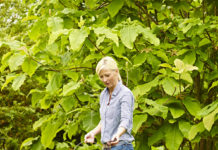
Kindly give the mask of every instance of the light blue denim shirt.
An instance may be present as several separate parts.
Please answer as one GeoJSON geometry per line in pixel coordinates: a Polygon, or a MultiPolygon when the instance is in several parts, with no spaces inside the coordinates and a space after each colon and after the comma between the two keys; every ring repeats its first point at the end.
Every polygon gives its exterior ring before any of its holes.
{"type": "Polygon", "coordinates": [[[124,127],[127,131],[120,137],[120,141],[133,142],[134,138],[131,134],[131,132],[133,124],[133,116],[134,102],[134,98],[132,92],[127,87],[123,85],[121,81],[119,81],[114,90],[111,97],[110,103],[108,106],[109,98],[109,92],[108,88],[106,88],[101,92],[100,99],[100,106],[101,126],[101,142],[104,143],[111,141],[112,137],[116,134],[119,127],[124,127]]]}

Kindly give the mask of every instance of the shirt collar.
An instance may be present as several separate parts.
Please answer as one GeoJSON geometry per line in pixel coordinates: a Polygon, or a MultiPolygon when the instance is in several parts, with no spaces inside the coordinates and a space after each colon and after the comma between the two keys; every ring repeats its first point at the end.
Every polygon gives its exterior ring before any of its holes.
{"type": "Polygon", "coordinates": [[[122,81],[118,81],[118,82],[112,93],[112,96],[116,96],[120,90],[122,83],[122,81]]]}

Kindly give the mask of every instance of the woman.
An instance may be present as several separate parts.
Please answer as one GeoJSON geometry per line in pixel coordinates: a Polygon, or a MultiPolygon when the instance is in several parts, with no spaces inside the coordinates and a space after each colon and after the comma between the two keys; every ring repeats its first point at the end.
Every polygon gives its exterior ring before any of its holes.
{"type": "Polygon", "coordinates": [[[100,113],[101,119],[98,125],[91,131],[85,135],[85,143],[94,143],[94,139],[95,135],[101,133],[101,141],[105,150],[108,148],[112,150],[133,150],[132,142],[134,138],[131,134],[132,127],[133,123],[133,119],[134,99],[132,92],[128,88],[122,84],[121,77],[117,65],[116,61],[112,58],[107,56],[101,59],[97,65],[96,71],[99,76],[100,80],[103,82],[106,87],[100,94],[100,113]]]}

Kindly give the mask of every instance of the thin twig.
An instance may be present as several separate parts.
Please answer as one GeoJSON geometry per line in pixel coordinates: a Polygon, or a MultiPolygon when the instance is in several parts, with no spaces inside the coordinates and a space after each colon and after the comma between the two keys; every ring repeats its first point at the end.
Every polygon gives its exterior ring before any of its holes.
{"type": "Polygon", "coordinates": [[[147,10],[147,7],[145,6],[144,5],[142,9],[140,2],[139,4],[139,2],[135,2],[136,6],[144,12],[148,18],[152,21],[157,25],[158,25],[158,23],[155,19],[151,17],[147,10]],[[143,10],[143,8],[144,8],[144,9],[143,10]]]}
{"type": "Polygon", "coordinates": [[[92,40],[88,37],[88,39],[95,47],[98,51],[102,53],[102,55],[104,55],[105,57],[105,55],[102,50],[99,49],[92,40]]]}

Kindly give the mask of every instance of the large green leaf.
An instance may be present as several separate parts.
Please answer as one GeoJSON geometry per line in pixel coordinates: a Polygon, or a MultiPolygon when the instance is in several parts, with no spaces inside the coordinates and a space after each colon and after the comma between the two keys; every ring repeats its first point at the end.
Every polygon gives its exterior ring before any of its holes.
{"type": "Polygon", "coordinates": [[[186,108],[189,112],[191,115],[196,116],[197,116],[197,114],[201,109],[200,104],[197,100],[190,97],[187,97],[182,101],[186,108]]]}
{"type": "Polygon", "coordinates": [[[18,53],[16,53],[10,57],[8,61],[9,67],[11,71],[14,71],[18,69],[18,66],[22,65],[23,62],[25,57],[27,57],[25,55],[18,53]]]}
{"type": "Polygon", "coordinates": [[[120,37],[122,42],[127,48],[132,49],[133,49],[133,44],[136,39],[136,38],[138,35],[139,34],[137,29],[134,25],[131,25],[123,27],[120,31],[120,37]]]}
{"type": "Polygon", "coordinates": [[[174,119],[177,118],[181,117],[185,112],[182,107],[182,106],[176,103],[172,104],[170,104],[169,109],[174,119]]]}
{"type": "Polygon", "coordinates": [[[158,75],[155,79],[147,83],[140,85],[136,86],[133,90],[133,93],[136,98],[139,96],[141,96],[145,94],[151,90],[151,88],[157,86],[159,82],[160,78],[158,75]]]}
{"type": "Polygon", "coordinates": [[[49,39],[48,43],[49,45],[55,42],[55,41],[59,36],[63,34],[66,35],[68,34],[69,30],[65,29],[62,29],[51,33],[49,39]]]}
{"type": "Polygon", "coordinates": [[[37,40],[42,34],[46,32],[47,29],[45,28],[47,27],[46,24],[45,20],[38,20],[33,26],[31,30],[30,30],[28,34],[31,39],[35,41],[37,41],[37,40]]]}
{"type": "Polygon", "coordinates": [[[154,134],[148,138],[148,145],[153,145],[157,142],[164,139],[164,134],[165,136],[164,131],[166,127],[166,125],[163,125],[163,126],[159,128],[159,129],[152,133],[154,134]]]}
{"type": "Polygon", "coordinates": [[[97,27],[99,28],[94,28],[95,35],[96,33],[98,36],[101,35],[105,35],[105,37],[112,40],[116,45],[117,46],[119,46],[119,40],[117,35],[116,32],[108,28],[104,27],[97,27]]]}
{"type": "Polygon", "coordinates": [[[146,112],[152,116],[159,116],[163,118],[164,120],[167,116],[168,112],[168,107],[162,105],[157,103],[158,102],[147,99],[142,99],[148,107],[144,107],[143,110],[143,112],[146,112]]]}
{"type": "Polygon", "coordinates": [[[199,111],[198,112],[197,116],[204,117],[213,111],[218,107],[218,100],[214,101],[214,102],[210,104],[205,106],[204,108],[199,111]]]}
{"type": "Polygon", "coordinates": [[[138,115],[134,115],[133,120],[133,128],[132,129],[134,133],[137,133],[138,129],[140,128],[144,121],[145,122],[147,119],[147,114],[140,114],[138,115]]]}
{"type": "Polygon", "coordinates": [[[218,81],[214,81],[211,86],[208,90],[209,91],[213,88],[217,86],[218,86],[218,81]]]}
{"type": "Polygon", "coordinates": [[[218,108],[216,108],[216,110],[211,113],[203,118],[204,127],[209,131],[210,131],[215,121],[215,117],[218,112],[218,108]]]}
{"type": "Polygon", "coordinates": [[[18,76],[13,80],[12,87],[15,91],[19,89],[20,87],[24,82],[26,78],[26,75],[25,74],[21,74],[18,76]]]}
{"type": "Polygon", "coordinates": [[[121,43],[119,43],[119,46],[116,46],[114,43],[113,47],[113,51],[115,55],[119,57],[120,56],[121,56],[125,53],[125,49],[123,44],[121,43]]]}
{"type": "Polygon", "coordinates": [[[169,125],[166,130],[167,130],[165,137],[166,143],[166,147],[170,150],[178,150],[183,140],[183,136],[179,129],[177,124],[172,124],[174,125],[169,125]]]}
{"type": "Polygon", "coordinates": [[[185,55],[185,58],[183,60],[184,63],[192,65],[195,63],[196,59],[196,55],[194,51],[191,52],[185,55]]]}
{"type": "Polygon", "coordinates": [[[8,61],[10,57],[12,54],[12,52],[9,52],[5,54],[2,56],[1,62],[2,64],[0,68],[0,71],[3,72],[4,70],[8,65],[8,61]]]}
{"type": "Polygon", "coordinates": [[[55,32],[59,30],[63,29],[64,25],[63,24],[63,19],[59,17],[50,17],[49,19],[48,17],[47,24],[48,28],[51,32],[55,32]]]}
{"type": "Polygon", "coordinates": [[[203,122],[198,123],[200,124],[193,125],[189,131],[188,135],[188,139],[190,140],[194,139],[197,134],[203,132],[205,129],[203,123],[203,122]]]}
{"type": "Polygon", "coordinates": [[[62,83],[62,75],[61,73],[53,72],[49,72],[48,75],[49,82],[47,86],[46,87],[46,91],[47,91],[52,94],[53,94],[61,87],[62,83]]]}
{"type": "Polygon", "coordinates": [[[38,63],[29,57],[26,57],[22,65],[22,70],[26,73],[31,77],[35,72],[39,65],[38,63]]]}
{"type": "Polygon", "coordinates": [[[177,95],[180,91],[180,86],[181,86],[181,91],[182,93],[183,89],[182,85],[180,85],[179,84],[177,81],[172,78],[167,77],[163,79],[162,85],[165,92],[169,95],[177,95]]]}
{"type": "Polygon", "coordinates": [[[77,82],[77,83],[73,81],[72,81],[67,84],[63,86],[63,96],[68,96],[74,93],[80,86],[80,82],[77,82]]]}
{"type": "Polygon", "coordinates": [[[63,97],[61,101],[61,105],[64,109],[67,113],[68,112],[74,107],[75,103],[75,101],[73,97],[69,96],[70,97],[63,97]]]}
{"type": "Polygon", "coordinates": [[[109,5],[107,8],[108,8],[108,11],[112,18],[113,17],[119,12],[119,11],[122,7],[124,3],[124,0],[113,0],[109,5]]]}
{"type": "Polygon", "coordinates": [[[42,144],[46,147],[48,147],[52,148],[53,146],[53,140],[58,132],[59,132],[60,128],[63,124],[64,120],[65,119],[63,115],[59,115],[57,116],[56,117],[56,118],[51,120],[48,122],[47,123],[44,128],[42,128],[41,136],[41,140],[42,144]]]}
{"type": "Polygon", "coordinates": [[[146,53],[144,52],[145,53],[141,53],[139,54],[135,57],[133,63],[134,61],[134,67],[137,67],[144,63],[147,57],[146,53]]]}
{"type": "Polygon", "coordinates": [[[15,77],[16,79],[16,75],[14,74],[9,74],[6,76],[6,80],[4,84],[2,85],[1,90],[3,90],[10,82],[14,80],[15,77]]]}
{"type": "Polygon", "coordinates": [[[46,122],[50,120],[48,120],[49,116],[48,115],[44,115],[44,116],[40,118],[40,119],[35,122],[34,121],[33,128],[35,130],[36,130],[40,127],[46,122]]]}
{"type": "Polygon", "coordinates": [[[180,121],[179,122],[179,128],[182,133],[184,137],[188,138],[190,129],[191,129],[191,126],[189,122],[187,121],[182,120],[180,121]]]}
{"type": "Polygon", "coordinates": [[[68,136],[71,140],[72,136],[74,136],[78,133],[79,123],[75,122],[70,122],[67,128],[67,129],[68,136]]]}
{"type": "Polygon", "coordinates": [[[88,132],[93,129],[98,125],[100,119],[99,117],[99,113],[96,112],[92,110],[91,111],[87,111],[81,114],[82,122],[82,123],[84,130],[88,132]]]}
{"type": "Polygon", "coordinates": [[[79,51],[81,48],[85,40],[88,36],[89,35],[89,31],[88,28],[84,28],[80,29],[72,29],[72,31],[70,33],[69,37],[71,49],[75,51],[79,51]]]}
{"type": "Polygon", "coordinates": [[[156,45],[154,46],[158,46],[160,43],[159,37],[158,39],[153,33],[152,33],[150,29],[146,28],[142,28],[141,30],[140,28],[140,31],[142,34],[145,40],[149,41],[150,43],[156,45]]]}

